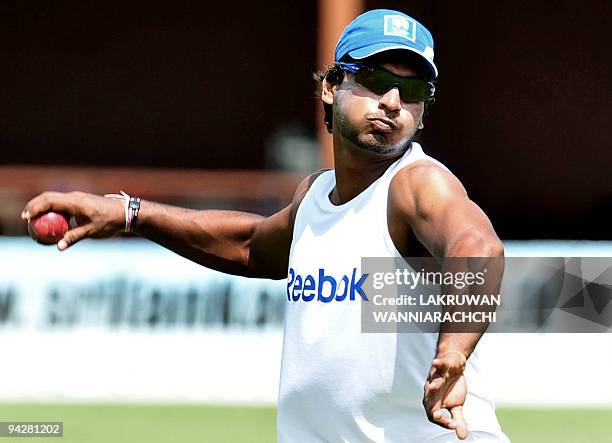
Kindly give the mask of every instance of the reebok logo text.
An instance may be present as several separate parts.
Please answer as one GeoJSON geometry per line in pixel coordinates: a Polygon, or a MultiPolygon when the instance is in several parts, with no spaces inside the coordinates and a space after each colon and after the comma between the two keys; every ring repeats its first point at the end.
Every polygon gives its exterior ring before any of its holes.
{"type": "Polygon", "coordinates": [[[320,268],[317,276],[309,275],[300,275],[291,267],[288,274],[287,293],[287,300],[291,302],[296,302],[300,300],[308,302],[315,300],[320,302],[327,303],[334,301],[342,301],[346,299],[355,300],[357,293],[363,300],[369,301],[362,287],[369,274],[363,274],[357,281],[357,269],[353,268],[351,275],[346,274],[338,279],[330,275],[326,275],[324,269],[320,268]]]}

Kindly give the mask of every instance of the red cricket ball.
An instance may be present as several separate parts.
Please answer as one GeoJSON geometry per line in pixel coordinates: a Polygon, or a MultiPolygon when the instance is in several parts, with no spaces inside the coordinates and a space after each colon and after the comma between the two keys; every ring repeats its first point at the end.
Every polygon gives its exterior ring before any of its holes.
{"type": "Polygon", "coordinates": [[[53,212],[48,212],[28,221],[28,231],[30,236],[36,241],[41,244],[48,245],[52,245],[58,243],[69,229],[69,219],[64,214],[53,212]]]}

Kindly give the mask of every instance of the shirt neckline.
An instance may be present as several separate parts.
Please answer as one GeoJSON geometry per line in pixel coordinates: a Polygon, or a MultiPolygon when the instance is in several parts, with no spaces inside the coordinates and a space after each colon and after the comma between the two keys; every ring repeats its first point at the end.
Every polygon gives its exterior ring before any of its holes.
{"type": "Polygon", "coordinates": [[[339,205],[333,204],[330,199],[330,196],[336,183],[335,169],[328,171],[330,174],[328,181],[323,186],[323,194],[322,198],[318,199],[321,209],[331,212],[339,212],[351,207],[366,195],[385,177],[404,159],[414,151],[416,142],[413,142],[410,148],[398,159],[387,168],[382,175],[375,180],[357,195],[350,200],[339,205]]]}

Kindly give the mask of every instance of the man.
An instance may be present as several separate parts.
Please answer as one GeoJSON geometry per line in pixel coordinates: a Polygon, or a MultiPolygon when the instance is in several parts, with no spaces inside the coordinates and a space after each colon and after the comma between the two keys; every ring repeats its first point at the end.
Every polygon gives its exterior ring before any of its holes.
{"type": "Polygon", "coordinates": [[[460,182],[440,163],[427,156],[412,138],[423,125],[424,106],[432,100],[437,69],[433,61],[433,39],[425,27],[402,12],[375,9],[357,17],[344,31],[336,47],[335,66],[321,75],[326,124],[333,137],[335,169],[317,172],[302,180],[290,205],[268,218],[242,212],[189,210],[120,196],[116,199],[80,193],[44,193],[29,202],[21,216],[26,220],[50,210],[67,212],[79,220],[79,226],[69,231],[57,246],[62,251],[86,237],[104,238],[129,229],[205,266],[236,275],[278,279],[288,277],[285,334],[278,406],[278,436],[282,442],[444,442],[467,438],[484,442],[508,441],[498,426],[492,403],[478,386],[475,347],[482,333],[450,333],[441,327],[439,334],[361,334],[360,329],[360,257],[416,256],[419,245],[436,257],[502,257],[503,247],[486,216],[467,196],[460,182]],[[344,294],[335,293],[336,285],[327,295],[315,289],[330,280],[345,281],[344,294]]]}

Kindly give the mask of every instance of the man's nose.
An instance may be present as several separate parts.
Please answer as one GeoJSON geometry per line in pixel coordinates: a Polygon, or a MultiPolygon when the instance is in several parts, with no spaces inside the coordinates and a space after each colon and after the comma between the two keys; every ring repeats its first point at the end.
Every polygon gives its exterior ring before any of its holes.
{"type": "Polygon", "coordinates": [[[401,110],[401,100],[399,90],[397,86],[394,86],[383,95],[379,101],[379,106],[387,108],[390,111],[397,111],[401,110]]]}

